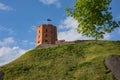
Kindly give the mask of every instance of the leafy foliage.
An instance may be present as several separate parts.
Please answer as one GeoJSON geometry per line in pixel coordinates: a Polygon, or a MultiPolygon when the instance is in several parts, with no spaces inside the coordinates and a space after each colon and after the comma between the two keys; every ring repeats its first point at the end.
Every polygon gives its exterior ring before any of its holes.
{"type": "Polygon", "coordinates": [[[72,44],[56,47],[43,49],[39,49],[37,48],[30,51],[26,53],[22,56],[16,60],[4,66],[0,67],[0,72],[4,72],[5,76],[4,75],[4,80],[113,80],[112,77],[111,73],[109,74],[105,74],[106,71],[103,64],[104,58],[109,55],[114,54],[120,54],[120,41],[116,42],[108,41],[98,41],[97,43],[93,41],[88,41],[90,42],[82,42],[78,44],[72,44]]]}
{"type": "Polygon", "coordinates": [[[77,0],[75,4],[74,5],[74,9],[68,9],[67,7],[66,11],[69,17],[70,16],[71,16],[77,20],[79,24],[77,30],[80,34],[81,32],[84,36],[91,37],[95,37],[93,38],[98,39],[103,38],[103,37],[105,33],[109,33],[115,29],[115,28],[119,27],[119,22],[118,22],[112,19],[114,18],[112,17],[111,13],[112,15],[111,11],[110,13],[111,7],[109,6],[112,0],[77,0]]]}

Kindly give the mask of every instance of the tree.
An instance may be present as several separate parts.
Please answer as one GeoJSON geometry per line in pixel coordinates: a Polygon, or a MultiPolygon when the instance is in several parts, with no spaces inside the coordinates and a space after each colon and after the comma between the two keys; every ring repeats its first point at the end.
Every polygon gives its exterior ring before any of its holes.
{"type": "Polygon", "coordinates": [[[112,13],[110,11],[111,9],[110,4],[112,0],[77,0],[74,5],[74,8],[72,9],[68,8],[66,9],[67,15],[72,17],[78,21],[78,25],[77,30],[78,33],[83,33],[81,34],[88,37],[92,37],[96,39],[96,40],[102,38],[103,38],[105,33],[109,33],[113,31],[115,28],[119,27],[120,22],[113,20],[112,13]]]}

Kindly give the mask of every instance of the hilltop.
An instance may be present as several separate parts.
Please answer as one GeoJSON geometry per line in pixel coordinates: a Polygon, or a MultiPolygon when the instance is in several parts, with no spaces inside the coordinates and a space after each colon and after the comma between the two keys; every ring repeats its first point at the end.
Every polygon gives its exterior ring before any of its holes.
{"type": "Polygon", "coordinates": [[[86,42],[82,42],[75,44],[69,44],[61,46],[49,48],[45,48],[39,49],[41,48],[36,48],[32,50],[29,51],[16,60],[4,66],[0,67],[0,72],[4,72],[4,80],[114,80],[112,79],[112,75],[111,73],[107,74],[105,74],[106,70],[103,63],[104,60],[107,56],[115,54],[119,55],[120,53],[120,41],[97,41],[99,42],[92,41],[88,41],[86,42]]]}

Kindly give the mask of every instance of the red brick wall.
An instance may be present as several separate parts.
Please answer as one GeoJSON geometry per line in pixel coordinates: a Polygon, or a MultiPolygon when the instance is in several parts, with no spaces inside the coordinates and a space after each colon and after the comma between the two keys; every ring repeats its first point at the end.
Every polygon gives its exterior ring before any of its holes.
{"type": "Polygon", "coordinates": [[[42,25],[37,28],[36,39],[36,46],[38,46],[44,44],[55,44],[55,43],[57,40],[57,28],[54,26],[50,24],[46,25],[44,25],[46,24],[42,25]]]}

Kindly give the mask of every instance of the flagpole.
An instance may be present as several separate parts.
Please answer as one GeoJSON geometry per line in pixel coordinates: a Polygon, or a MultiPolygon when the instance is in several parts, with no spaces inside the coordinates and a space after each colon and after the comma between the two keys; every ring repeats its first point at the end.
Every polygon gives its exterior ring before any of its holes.
{"type": "Polygon", "coordinates": [[[47,24],[49,24],[49,22],[53,21],[49,18],[47,18],[47,24]]]}

